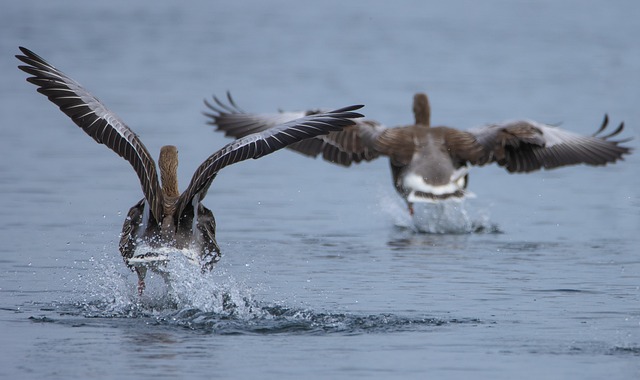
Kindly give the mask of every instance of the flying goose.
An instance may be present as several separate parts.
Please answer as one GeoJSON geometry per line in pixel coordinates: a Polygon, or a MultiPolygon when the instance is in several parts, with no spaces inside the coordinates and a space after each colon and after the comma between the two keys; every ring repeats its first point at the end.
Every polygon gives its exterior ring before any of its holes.
{"type": "Polygon", "coordinates": [[[119,249],[127,266],[137,273],[139,294],[144,290],[147,264],[154,261],[144,259],[155,254],[148,252],[135,252],[138,246],[144,244],[152,248],[173,247],[178,249],[193,247],[200,251],[198,260],[203,271],[211,269],[221,256],[215,236],[215,220],[212,212],[201,203],[218,172],[226,166],[251,158],[256,159],[276,151],[292,143],[342,129],[355,123],[350,119],[362,117],[360,113],[352,112],[363,106],[353,106],[294,119],[265,129],[232,142],[210,156],[197,168],[187,188],[180,194],[177,182],[178,150],[175,146],[168,145],[161,148],[158,162],[160,173],[159,182],[155,162],[137,135],[117,116],[78,83],[28,49],[20,47],[22,54],[15,57],[27,65],[18,66],[21,70],[31,75],[26,80],[38,87],[37,91],[46,96],[90,136],[97,142],[105,145],[132,165],[139,178],[144,197],[130,209],[123,225],[119,249]]]}
{"type": "MultiPolygon", "coordinates": [[[[393,183],[397,191],[407,203],[408,211],[413,214],[413,202],[430,202],[452,198],[462,198],[467,195],[468,171],[470,165],[480,166],[494,162],[512,172],[527,172],[583,163],[596,166],[616,162],[632,150],[620,144],[629,140],[611,140],[625,128],[622,122],[612,133],[601,135],[609,123],[606,115],[600,128],[591,136],[584,136],[552,126],[528,120],[518,120],[488,125],[465,131],[443,126],[431,127],[429,98],[423,93],[416,93],[413,100],[414,125],[389,128],[374,120],[358,119],[354,125],[327,135],[314,137],[291,145],[287,148],[312,157],[322,155],[323,159],[338,165],[346,166],[363,161],[370,161],[380,156],[387,156],[390,161],[393,183]]],[[[303,112],[282,112],[270,114],[253,114],[243,111],[227,92],[228,104],[214,97],[212,102],[206,101],[208,122],[226,135],[237,138],[267,129],[282,122],[318,112],[314,110],[303,112]]]]}

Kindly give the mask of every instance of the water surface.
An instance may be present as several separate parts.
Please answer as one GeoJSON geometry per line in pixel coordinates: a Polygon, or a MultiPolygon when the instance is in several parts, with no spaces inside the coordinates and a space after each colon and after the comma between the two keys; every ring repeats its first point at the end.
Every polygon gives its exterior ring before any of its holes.
{"type": "Polygon", "coordinates": [[[0,17],[0,150],[0,285],[0,377],[13,378],[403,378],[637,378],[640,374],[640,236],[640,163],[637,154],[606,168],[575,167],[526,175],[510,175],[498,167],[474,168],[469,188],[478,196],[447,210],[459,219],[435,223],[439,233],[420,233],[391,186],[388,164],[382,160],[346,169],[286,152],[225,168],[215,180],[204,203],[215,213],[224,256],[214,271],[204,276],[177,260],[172,264],[173,288],[155,276],[143,298],[136,297],[135,275],[124,268],[116,247],[125,212],[141,197],[137,179],[128,164],[86,136],[27,82],[16,66],[17,45],[29,47],[87,87],[135,130],[154,157],[164,143],[180,148],[180,181],[183,188],[200,162],[229,141],[204,124],[202,98],[230,90],[243,109],[260,112],[364,103],[366,115],[391,126],[410,123],[412,93],[426,90],[432,101],[434,123],[466,128],[506,119],[530,118],[587,134],[594,132],[607,111],[613,124],[624,120],[633,147],[637,147],[640,118],[640,52],[637,2],[553,1],[456,1],[432,5],[421,1],[383,2],[191,2],[111,1],[102,5],[72,0],[49,2],[30,0],[5,4],[0,17]]]}

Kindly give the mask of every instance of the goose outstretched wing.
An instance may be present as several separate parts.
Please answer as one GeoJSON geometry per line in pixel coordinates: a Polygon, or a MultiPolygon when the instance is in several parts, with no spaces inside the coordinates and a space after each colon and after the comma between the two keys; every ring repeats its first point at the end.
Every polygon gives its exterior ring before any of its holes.
{"type": "Polygon", "coordinates": [[[101,102],[78,83],[28,49],[20,47],[22,54],[15,57],[27,65],[20,65],[19,69],[31,75],[26,80],[38,87],[37,91],[46,96],[64,112],[77,125],[97,142],[105,145],[121,157],[128,161],[138,175],[145,198],[151,206],[151,210],[156,220],[162,220],[163,197],[157,175],[155,163],[147,150],[138,137],[119,117],[104,106],[101,102]]]}
{"type": "Polygon", "coordinates": [[[357,105],[339,109],[334,111],[320,113],[293,120],[256,133],[247,135],[228,144],[205,160],[196,170],[189,185],[181,195],[178,201],[176,212],[181,216],[184,209],[192,202],[195,197],[200,201],[204,198],[211,183],[219,171],[226,166],[251,158],[256,159],[276,151],[299,141],[309,138],[339,130],[354,123],[352,119],[363,117],[361,114],[354,112],[363,106],[357,105]]]}
{"type": "Polygon", "coordinates": [[[573,165],[582,163],[595,166],[604,165],[622,159],[624,155],[631,152],[631,148],[621,145],[631,139],[612,140],[625,128],[623,122],[612,132],[606,135],[602,135],[608,124],[608,117],[605,115],[602,125],[593,135],[589,136],[580,135],[560,128],[532,121],[520,120],[491,125],[467,131],[474,136],[483,149],[483,154],[474,158],[471,163],[481,165],[486,163],[495,162],[504,167],[510,172],[528,172],[544,168],[549,169],[569,165],[573,165]]]}
{"type": "MultiPolygon", "coordinates": [[[[344,166],[350,166],[353,162],[370,161],[380,156],[373,146],[371,134],[379,133],[386,127],[372,120],[355,119],[353,125],[340,130],[306,139],[288,146],[290,149],[311,157],[316,157],[321,155],[324,160],[344,166]]],[[[223,102],[214,96],[212,102],[204,101],[210,111],[204,113],[209,119],[208,124],[216,126],[216,130],[224,132],[226,136],[231,136],[235,138],[240,138],[253,133],[264,131],[286,122],[323,112],[323,110],[314,110],[295,112],[285,112],[258,114],[247,113],[237,105],[229,93],[227,93],[227,103],[223,102]]]]}

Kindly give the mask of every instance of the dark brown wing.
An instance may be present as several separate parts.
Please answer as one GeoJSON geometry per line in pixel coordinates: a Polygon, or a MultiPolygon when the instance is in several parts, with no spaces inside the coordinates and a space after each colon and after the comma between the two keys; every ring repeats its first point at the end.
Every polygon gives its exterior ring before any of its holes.
{"type": "MultiPolygon", "coordinates": [[[[377,133],[386,128],[373,120],[356,119],[354,125],[328,134],[314,137],[289,145],[288,148],[311,157],[316,157],[320,155],[327,161],[344,166],[349,166],[354,162],[369,161],[377,158],[380,154],[371,146],[371,140],[366,137],[372,133],[377,133]]],[[[212,112],[203,113],[209,118],[208,124],[216,126],[216,131],[223,131],[225,135],[240,138],[252,133],[264,131],[295,119],[321,112],[317,110],[302,112],[283,112],[267,114],[251,114],[244,111],[237,105],[229,93],[227,93],[228,105],[213,96],[213,104],[205,100],[206,105],[212,112]]]]}
{"type": "Polygon", "coordinates": [[[363,161],[371,161],[379,157],[380,153],[374,148],[371,136],[380,132],[386,128],[380,124],[372,120],[362,119],[358,119],[353,126],[348,127],[341,131],[337,132],[333,132],[327,135],[301,141],[290,146],[289,148],[303,154],[314,158],[321,154],[324,160],[336,164],[347,167],[354,163],[359,163],[363,161]]]}
{"type": "Polygon", "coordinates": [[[40,57],[26,48],[19,47],[24,55],[15,55],[19,60],[26,64],[18,68],[31,75],[27,80],[38,87],[37,91],[48,97],[48,99],[59,107],[77,125],[97,142],[105,145],[131,164],[139,178],[144,195],[152,206],[152,214],[161,221],[163,198],[157,176],[155,164],[149,153],[136,134],[115,114],[106,108],[103,104],[80,85],[40,57]]]}
{"type": "Polygon", "coordinates": [[[462,165],[466,165],[467,162],[477,165],[483,165],[489,162],[483,145],[479,144],[476,136],[466,131],[462,131],[448,127],[432,127],[430,131],[441,130],[441,135],[447,150],[452,159],[462,165]]]}
{"type": "Polygon", "coordinates": [[[376,137],[375,146],[380,153],[391,157],[392,164],[397,167],[409,165],[414,160],[423,161],[430,165],[434,163],[427,162],[428,158],[422,154],[433,150],[439,150],[445,152],[455,161],[462,165],[468,162],[479,163],[484,157],[483,147],[478,143],[476,137],[470,133],[443,126],[429,127],[422,125],[407,126],[388,129],[376,137]],[[415,158],[415,154],[420,155],[415,158]]]}
{"type": "Polygon", "coordinates": [[[492,125],[469,131],[483,148],[484,156],[472,163],[481,164],[495,162],[504,167],[510,172],[528,172],[544,168],[549,169],[569,165],[573,165],[582,163],[596,166],[615,162],[631,152],[631,148],[619,145],[630,140],[610,140],[624,129],[622,122],[617,129],[605,136],[597,136],[605,130],[608,123],[608,117],[606,116],[599,130],[591,136],[584,136],[555,127],[531,121],[515,121],[492,125]]]}
{"type": "Polygon", "coordinates": [[[215,219],[212,212],[201,204],[200,204],[198,212],[197,228],[200,233],[202,238],[201,251],[201,264],[204,269],[211,270],[215,264],[221,259],[221,252],[216,240],[215,232],[216,226],[215,219]]]}
{"type": "Polygon", "coordinates": [[[362,105],[346,107],[338,110],[308,116],[285,123],[266,130],[243,137],[230,143],[212,155],[197,168],[189,185],[179,198],[176,210],[179,216],[187,206],[195,199],[200,202],[204,198],[211,183],[219,171],[226,166],[251,158],[256,159],[276,151],[298,141],[334,131],[338,131],[355,123],[352,119],[363,117],[362,115],[353,111],[360,109],[362,105]]]}
{"type": "Polygon", "coordinates": [[[127,267],[132,268],[127,260],[133,257],[137,246],[137,240],[139,236],[139,230],[142,224],[145,203],[145,199],[141,199],[135,206],[131,207],[123,224],[119,245],[119,249],[127,267]]]}
{"type": "Polygon", "coordinates": [[[420,128],[427,128],[413,125],[409,126],[391,128],[387,129],[376,135],[371,136],[375,150],[382,154],[390,157],[393,165],[398,166],[405,166],[409,164],[417,147],[420,143],[420,128]]]}

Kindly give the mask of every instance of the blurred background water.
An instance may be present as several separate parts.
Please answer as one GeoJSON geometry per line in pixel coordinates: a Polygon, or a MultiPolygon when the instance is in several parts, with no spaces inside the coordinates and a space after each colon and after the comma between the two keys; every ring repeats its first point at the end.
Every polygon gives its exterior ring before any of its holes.
{"type": "Polygon", "coordinates": [[[155,157],[164,143],[178,145],[181,161],[179,172],[182,189],[199,163],[229,141],[204,123],[202,99],[231,90],[242,109],[258,112],[365,104],[364,114],[390,126],[412,123],[411,102],[414,91],[430,94],[434,123],[464,128],[515,118],[529,118],[588,135],[596,130],[606,111],[614,124],[625,120],[625,135],[637,148],[640,120],[640,49],[637,1],[369,1],[365,2],[251,1],[113,1],[105,2],[24,0],[4,3],[0,15],[0,179],[0,378],[354,378],[637,378],[640,374],[640,238],[639,161],[637,152],[616,165],[598,168],[580,166],[524,175],[510,175],[498,167],[474,168],[469,187],[477,196],[461,205],[469,220],[485,229],[477,233],[417,234],[390,182],[388,164],[383,160],[345,169],[287,151],[224,169],[214,182],[205,203],[216,215],[223,258],[213,273],[204,276],[177,261],[173,263],[174,287],[169,289],[156,277],[142,300],[135,296],[135,277],[122,263],[116,245],[124,214],[141,197],[137,177],[126,162],[92,141],[29,84],[14,57],[20,45],[28,47],[84,85],[132,127],[155,157]]]}

